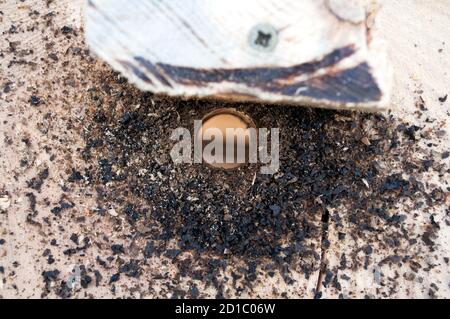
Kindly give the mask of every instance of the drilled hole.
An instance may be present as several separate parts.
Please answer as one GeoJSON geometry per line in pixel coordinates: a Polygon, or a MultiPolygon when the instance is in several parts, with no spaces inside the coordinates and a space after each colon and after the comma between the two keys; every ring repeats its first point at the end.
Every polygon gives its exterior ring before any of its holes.
{"type": "Polygon", "coordinates": [[[202,121],[202,125],[196,137],[201,139],[203,162],[215,168],[229,170],[236,169],[248,163],[249,149],[249,143],[258,143],[250,135],[250,128],[257,129],[252,119],[247,115],[234,109],[219,109],[207,114],[202,121]],[[216,145],[222,144],[221,155],[217,147],[210,153],[207,148],[210,143],[217,143],[216,145]],[[240,156],[244,153],[244,157],[240,156]]]}

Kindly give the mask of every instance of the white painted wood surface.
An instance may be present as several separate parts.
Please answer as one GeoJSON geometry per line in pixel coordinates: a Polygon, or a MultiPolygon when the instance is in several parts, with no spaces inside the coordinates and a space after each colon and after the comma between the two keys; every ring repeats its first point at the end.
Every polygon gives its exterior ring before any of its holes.
{"type": "Polygon", "coordinates": [[[202,1],[198,0],[145,1],[135,0],[89,0],[87,8],[87,41],[93,52],[144,90],[182,96],[209,96],[292,103],[324,107],[362,108],[380,110],[388,106],[390,89],[390,69],[385,57],[383,45],[371,31],[375,11],[360,1],[342,0],[227,0],[202,1]],[[266,47],[252,37],[252,31],[270,38],[266,47]]]}

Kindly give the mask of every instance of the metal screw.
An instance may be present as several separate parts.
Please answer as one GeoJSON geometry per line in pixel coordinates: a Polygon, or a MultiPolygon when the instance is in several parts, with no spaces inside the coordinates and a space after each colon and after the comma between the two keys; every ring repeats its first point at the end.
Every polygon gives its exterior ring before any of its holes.
{"type": "Polygon", "coordinates": [[[275,48],[278,42],[278,31],[272,26],[268,24],[258,24],[251,29],[249,35],[248,40],[251,47],[261,52],[272,52],[275,48]]]}

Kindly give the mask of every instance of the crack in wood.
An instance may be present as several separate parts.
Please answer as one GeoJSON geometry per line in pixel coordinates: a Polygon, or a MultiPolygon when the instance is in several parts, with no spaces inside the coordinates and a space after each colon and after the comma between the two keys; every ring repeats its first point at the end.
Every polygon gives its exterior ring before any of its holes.
{"type": "Polygon", "coordinates": [[[318,278],[317,279],[314,297],[316,299],[320,299],[322,296],[322,291],[321,291],[323,283],[322,282],[323,276],[327,266],[326,256],[325,256],[329,248],[330,244],[328,240],[329,221],[330,217],[328,210],[324,209],[322,213],[321,222],[321,230],[322,234],[321,239],[321,254],[318,278]]]}

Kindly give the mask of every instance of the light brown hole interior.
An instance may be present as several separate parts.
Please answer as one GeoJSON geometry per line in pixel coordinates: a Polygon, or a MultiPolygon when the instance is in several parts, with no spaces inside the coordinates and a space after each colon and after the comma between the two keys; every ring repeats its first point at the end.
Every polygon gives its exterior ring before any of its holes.
{"type": "Polygon", "coordinates": [[[219,109],[209,113],[203,118],[201,127],[197,136],[201,140],[202,150],[202,155],[205,146],[212,141],[204,138],[205,132],[211,128],[219,129],[223,137],[223,147],[224,157],[222,163],[213,162],[204,157],[203,158],[203,162],[215,168],[229,170],[236,169],[244,165],[248,162],[249,142],[248,128],[257,128],[253,121],[248,115],[231,108],[226,108],[224,109],[219,109]],[[230,163],[226,163],[227,147],[233,147],[234,151],[234,162],[230,163]],[[237,151],[239,147],[245,148],[245,162],[241,163],[237,161],[237,151]],[[227,128],[234,129],[242,129],[242,131],[236,131],[231,140],[227,139],[226,130],[227,128]]]}

